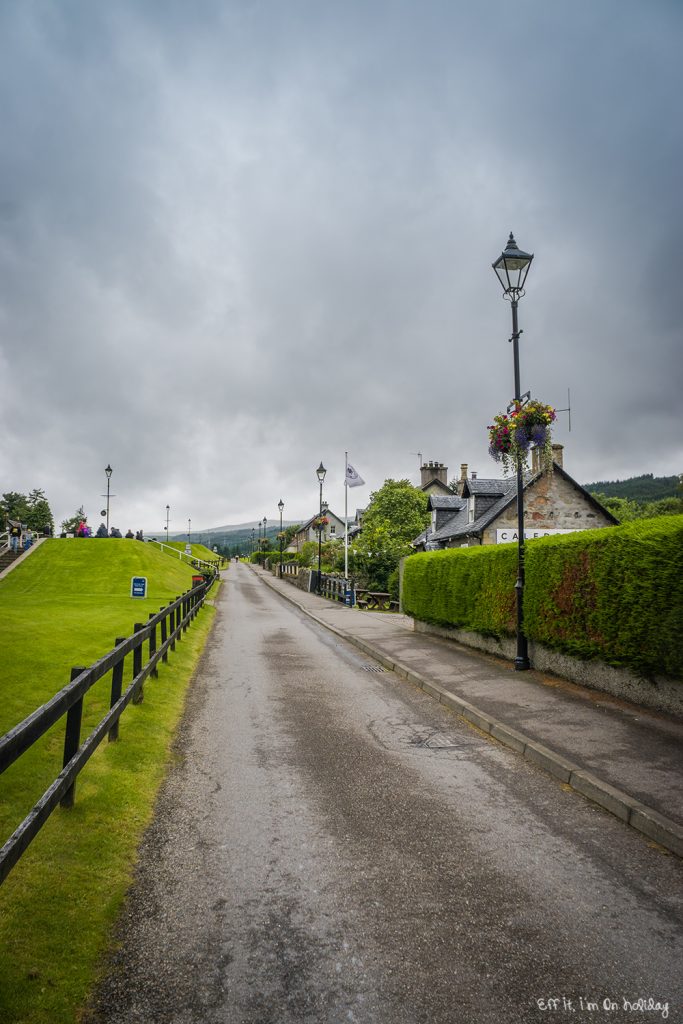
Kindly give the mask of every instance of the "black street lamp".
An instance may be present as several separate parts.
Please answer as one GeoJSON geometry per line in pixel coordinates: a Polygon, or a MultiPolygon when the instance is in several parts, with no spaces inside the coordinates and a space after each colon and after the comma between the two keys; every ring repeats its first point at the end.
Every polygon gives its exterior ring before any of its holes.
{"type": "MultiPolygon", "coordinates": [[[[524,285],[534,255],[519,250],[511,232],[507,245],[500,257],[492,265],[503,288],[503,297],[511,303],[512,315],[512,335],[515,387],[515,402],[522,402],[519,359],[519,338],[522,332],[518,326],[518,300],[525,294],[524,285]]],[[[530,669],[527,638],[524,632],[523,607],[524,581],[525,576],[524,561],[524,486],[522,462],[518,461],[516,466],[517,490],[518,573],[515,586],[517,611],[517,652],[515,660],[515,670],[521,671],[530,669]]]]}
{"type": "Polygon", "coordinates": [[[191,546],[191,518],[188,518],[188,545],[191,546]]]}
{"type": "Polygon", "coordinates": [[[254,551],[255,537],[255,528],[251,528],[251,546],[250,553],[252,556],[254,551]]]}
{"type": "MultiPolygon", "coordinates": [[[[321,462],[316,472],[320,487],[319,506],[319,520],[321,519],[323,505],[322,496],[323,484],[326,474],[326,470],[321,460],[321,462]]],[[[321,557],[322,535],[322,527],[319,521],[318,526],[318,571],[316,591],[319,593],[321,589],[321,557]]]]}
{"type": "Polygon", "coordinates": [[[106,508],[106,524],[107,536],[109,536],[109,520],[110,498],[110,481],[113,470],[109,463],[105,469],[107,481],[107,492],[106,497],[107,501],[106,508]]]}
{"type": "Polygon", "coordinates": [[[280,535],[279,539],[280,543],[280,554],[279,577],[282,578],[283,574],[283,526],[282,528],[283,520],[283,515],[284,503],[282,499],[278,503],[278,507],[280,515],[280,535]]]}
{"type": "Polygon", "coordinates": [[[169,544],[169,520],[170,506],[168,503],[166,506],[166,528],[165,526],[166,534],[166,543],[169,544]]]}

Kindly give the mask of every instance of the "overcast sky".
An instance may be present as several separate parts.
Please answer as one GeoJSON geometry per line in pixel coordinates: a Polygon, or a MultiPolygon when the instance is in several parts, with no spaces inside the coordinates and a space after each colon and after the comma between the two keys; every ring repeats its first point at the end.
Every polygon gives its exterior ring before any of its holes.
{"type": "Polygon", "coordinates": [[[559,414],[556,438],[565,444],[565,468],[580,482],[683,471],[681,242],[683,229],[681,98],[683,94],[683,4],[678,0],[487,0],[156,0],[1,0],[0,25],[0,491],[44,488],[58,522],[83,504],[92,524],[99,523],[107,462],[113,466],[111,524],[160,533],[170,504],[171,531],[275,518],[280,497],[288,520],[306,519],[318,507],[316,468],[322,459],[328,470],[324,493],[334,511],[344,513],[344,451],[369,486],[350,491],[349,506],[363,505],[386,477],[419,479],[418,455],[447,464],[451,479],[464,461],[481,476],[500,475],[487,453],[487,426],[514,393],[510,311],[491,267],[512,230],[520,247],[536,254],[520,307],[522,389],[562,409],[571,388],[571,434],[566,413],[559,414]]]}

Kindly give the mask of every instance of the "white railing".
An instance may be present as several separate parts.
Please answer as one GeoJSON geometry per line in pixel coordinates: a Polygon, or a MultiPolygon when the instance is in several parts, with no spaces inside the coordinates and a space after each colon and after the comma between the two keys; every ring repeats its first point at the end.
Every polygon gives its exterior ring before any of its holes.
{"type": "Polygon", "coordinates": [[[189,555],[183,550],[157,540],[151,540],[148,542],[158,545],[160,549],[165,550],[173,555],[177,554],[180,560],[186,559],[189,564],[196,565],[197,563],[205,565],[213,569],[220,560],[218,556],[214,562],[193,555],[189,555]]]}

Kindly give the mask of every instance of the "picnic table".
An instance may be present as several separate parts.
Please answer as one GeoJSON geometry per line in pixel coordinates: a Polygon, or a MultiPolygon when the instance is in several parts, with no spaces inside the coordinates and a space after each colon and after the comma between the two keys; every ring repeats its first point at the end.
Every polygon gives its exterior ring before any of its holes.
{"type": "Polygon", "coordinates": [[[359,608],[368,610],[397,611],[399,606],[399,602],[392,599],[390,594],[385,592],[376,592],[357,589],[355,593],[356,603],[359,608]]]}

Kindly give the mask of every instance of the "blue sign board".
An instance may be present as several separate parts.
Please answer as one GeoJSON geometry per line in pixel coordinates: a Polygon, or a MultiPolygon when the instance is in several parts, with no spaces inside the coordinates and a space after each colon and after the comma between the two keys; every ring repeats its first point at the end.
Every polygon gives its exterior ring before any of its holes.
{"type": "Polygon", "coordinates": [[[146,598],[147,594],[147,577],[135,576],[131,580],[131,597],[136,598],[146,598]]]}

